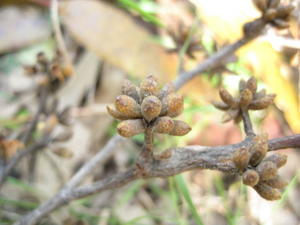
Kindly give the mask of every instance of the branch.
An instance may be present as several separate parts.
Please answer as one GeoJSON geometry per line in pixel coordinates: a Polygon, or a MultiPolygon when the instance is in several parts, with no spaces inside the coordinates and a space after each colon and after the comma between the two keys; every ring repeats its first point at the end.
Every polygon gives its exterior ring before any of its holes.
{"type": "Polygon", "coordinates": [[[0,190],[2,186],[6,177],[16,165],[22,158],[35,152],[47,146],[52,140],[52,137],[51,139],[48,135],[43,137],[42,138],[34,143],[34,144],[23,150],[18,151],[18,152],[8,163],[2,170],[0,173],[0,190]]]}
{"type": "MultiPolygon", "coordinates": [[[[126,171],[103,179],[95,183],[76,188],[68,188],[63,190],[52,198],[30,213],[23,217],[20,221],[15,223],[14,225],[34,225],[44,217],[56,209],[76,199],[85,197],[92,194],[99,193],[108,189],[117,188],[122,186],[134,180],[143,178],[160,177],[166,177],[175,175],[193,169],[208,169],[217,170],[229,173],[235,173],[237,170],[232,160],[233,153],[238,149],[242,147],[250,148],[252,144],[252,138],[248,138],[237,144],[232,145],[212,147],[196,146],[190,146],[172,149],[172,156],[167,159],[159,161],[155,160],[150,164],[145,165],[146,172],[142,177],[136,166],[126,171]]],[[[286,148],[295,148],[300,147],[300,134],[281,138],[273,139],[269,141],[270,151],[286,148]]]]}
{"type": "Polygon", "coordinates": [[[247,136],[254,136],[255,134],[253,130],[252,123],[250,119],[249,113],[247,109],[241,109],[242,113],[242,117],[243,121],[244,130],[247,136]]]}
{"type": "Polygon", "coordinates": [[[226,58],[230,56],[237,50],[258,36],[259,36],[259,33],[255,34],[257,35],[248,38],[244,37],[232,44],[227,46],[220,50],[210,57],[204,61],[202,62],[193,69],[189,71],[185,71],[180,73],[176,80],[174,82],[174,86],[176,90],[180,89],[183,85],[193,78],[199,74],[204,72],[215,68],[223,64],[224,64],[226,58]]]}

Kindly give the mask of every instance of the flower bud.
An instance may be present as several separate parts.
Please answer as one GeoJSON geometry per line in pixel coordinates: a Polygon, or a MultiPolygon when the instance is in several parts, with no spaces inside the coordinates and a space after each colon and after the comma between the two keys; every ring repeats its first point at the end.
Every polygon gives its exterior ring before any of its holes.
{"type": "Polygon", "coordinates": [[[159,94],[159,99],[162,100],[170,94],[174,92],[175,91],[174,87],[172,83],[168,83],[164,85],[164,86],[161,90],[159,94]]]}
{"type": "Polygon", "coordinates": [[[255,166],[259,164],[265,156],[267,153],[268,149],[268,145],[267,138],[268,138],[267,134],[261,134],[263,135],[258,135],[253,138],[253,142],[254,142],[253,146],[251,146],[250,151],[252,154],[250,158],[250,164],[253,166],[255,166]]]}
{"type": "Polygon", "coordinates": [[[274,98],[277,96],[273,94],[270,94],[260,99],[257,99],[251,102],[251,104],[249,104],[248,108],[252,110],[259,110],[267,108],[269,105],[273,104],[274,98]]]}
{"type": "Polygon", "coordinates": [[[64,77],[68,77],[72,76],[74,72],[73,69],[72,65],[68,64],[63,65],[61,67],[61,71],[64,77]]]}
{"type": "Polygon", "coordinates": [[[131,118],[136,118],[141,117],[141,113],[140,106],[133,98],[126,95],[121,95],[117,97],[115,103],[116,109],[125,116],[131,118]]]}
{"type": "Polygon", "coordinates": [[[265,183],[258,183],[254,188],[260,196],[267,200],[277,200],[281,198],[281,195],[279,191],[278,190],[271,187],[265,183]]]}
{"type": "Polygon", "coordinates": [[[255,94],[257,90],[257,80],[253,77],[251,77],[247,82],[246,87],[247,85],[247,88],[253,93],[251,94],[255,94]]]}
{"type": "Polygon", "coordinates": [[[263,161],[263,162],[259,164],[256,168],[256,172],[257,171],[259,175],[261,180],[268,180],[274,178],[277,174],[277,168],[275,164],[273,162],[269,161],[263,161]]]}
{"type": "Polygon", "coordinates": [[[281,6],[276,9],[277,18],[281,18],[285,19],[294,9],[295,7],[292,5],[287,5],[285,6],[281,6]]]}
{"type": "Polygon", "coordinates": [[[240,107],[244,107],[248,106],[251,102],[253,98],[253,95],[251,91],[249,91],[251,90],[247,88],[243,90],[240,97],[240,103],[239,101],[240,107]]]}
{"type": "Polygon", "coordinates": [[[212,101],[213,106],[218,109],[220,110],[224,110],[222,111],[227,110],[231,107],[229,106],[225,103],[216,101],[212,101]]]}
{"type": "Polygon", "coordinates": [[[222,88],[219,91],[220,99],[221,97],[222,101],[226,103],[227,105],[232,106],[235,104],[234,98],[233,97],[226,89],[222,88]]]}
{"type": "Polygon", "coordinates": [[[73,153],[70,149],[63,147],[55,147],[57,148],[53,148],[52,151],[53,153],[62,158],[69,159],[73,157],[73,153]]]}
{"type": "Polygon", "coordinates": [[[113,108],[109,106],[107,106],[107,110],[110,115],[116,119],[121,120],[131,119],[129,118],[131,117],[125,116],[121,113],[113,108]]]}
{"type": "Polygon", "coordinates": [[[239,90],[240,94],[246,87],[247,89],[247,82],[245,80],[241,79],[239,82],[239,90]]]}
{"type": "Polygon", "coordinates": [[[137,119],[133,120],[128,120],[122,121],[122,122],[118,124],[117,129],[118,132],[121,136],[126,137],[131,137],[144,132],[145,129],[143,123],[141,119],[137,119]]]}
{"type": "Polygon", "coordinates": [[[265,181],[265,183],[271,187],[278,189],[282,189],[286,187],[288,183],[288,182],[284,180],[278,175],[277,175],[273,178],[265,181]]]}
{"type": "Polygon", "coordinates": [[[159,116],[160,112],[161,112],[162,106],[161,101],[155,96],[151,95],[145,98],[144,99],[141,105],[141,112],[144,118],[149,122],[155,118],[159,116]]]}
{"type": "Polygon", "coordinates": [[[264,161],[269,161],[273,162],[276,166],[278,168],[279,168],[285,165],[287,161],[287,156],[283,154],[279,153],[275,153],[265,158],[264,161]]]}
{"type": "Polygon", "coordinates": [[[281,29],[285,29],[289,27],[289,23],[288,22],[281,19],[274,19],[272,22],[272,23],[276,28],[281,29]]]}
{"type": "Polygon", "coordinates": [[[280,2],[280,0],[269,0],[268,4],[268,8],[274,8],[278,7],[278,6],[280,2]]]}
{"type": "Polygon", "coordinates": [[[258,9],[263,12],[267,7],[267,1],[265,0],[253,0],[253,2],[258,9]]]}
{"type": "Polygon", "coordinates": [[[171,117],[175,117],[180,115],[182,113],[184,106],[183,98],[182,95],[175,93],[171,93],[173,94],[168,95],[167,100],[167,115],[171,117]]]}
{"type": "Polygon", "coordinates": [[[244,184],[249,186],[254,187],[256,184],[257,186],[258,180],[259,182],[259,177],[258,173],[254,170],[249,169],[248,171],[247,169],[247,171],[243,173],[242,179],[244,184]]]}
{"type": "Polygon", "coordinates": [[[233,161],[235,165],[240,171],[244,171],[248,165],[250,157],[250,155],[248,151],[245,147],[242,147],[238,149],[234,152],[233,159],[233,161]]]}
{"type": "Polygon", "coordinates": [[[265,20],[270,21],[272,21],[275,17],[276,19],[277,14],[277,11],[275,9],[271,8],[272,9],[268,9],[265,13],[263,17],[265,20]]]}
{"type": "Polygon", "coordinates": [[[153,128],[153,131],[159,133],[163,133],[167,134],[171,132],[174,127],[174,122],[170,117],[164,116],[166,117],[159,117],[155,122],[155,124],[153,128]]]}
{"type": "Polygon", "coordinates": [[[190,132],[191,131],[191,127],[189,125],[182,121],[176,120],[174,120],[174,126],[172,130],[169,134],[175,136],[183,136],[190,132]]]}
{"type": "Polygon", "coordinates": [[[140,94],[142,98],[144,98],[148,96],[153,95],[157,96],[159,93],[159,85],[155,77],[151,75],[149,76],[147,76],[146,79],[141,82],[140,87],[140,94]]]}
{"type": "Polygon", "coordinates": [[[122,94],[127,95],[133,98],[136,102],[140,102],[140,98],[139,96],[138,89],[131,81],[127,80],[125,80],[122,86],[121,91],[122,89],[122,94]]]}
{"type": "Polygon", "coordinates": [[[263,90],[260,91],[255,93],[254,96],[254,98],[255,100],[260,99],[266,96],[266,92],[264,88],[263,90]]]}

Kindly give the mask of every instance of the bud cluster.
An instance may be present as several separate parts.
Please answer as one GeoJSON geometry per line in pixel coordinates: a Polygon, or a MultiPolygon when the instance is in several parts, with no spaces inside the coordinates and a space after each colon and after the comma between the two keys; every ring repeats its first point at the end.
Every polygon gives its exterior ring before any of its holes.
{"type": "Polygon", "coordinates": [[[36,57],[36,64],[32,65],[26,65],[25,64],[24,69],[27,75],[31,76],[35,76],[39,81],[39,85],[40,85],[42,89],[44,86],[49,86],[50,91],[56,91],[59,87],[67,78],[71,76],[73,72],[72,69],[71,65],[65,64],[63,63],[63,59],[62,55],[58,52],[56,52],[56,54],[52,60],[49,60],[43,52],[39,52],[36,57]]]}
{"type": "Polygon", "coordinates": [[[267,157],[265,157],[268,151],[268,138],[266,134],[262,135],[258,135],[253,138],[254,143],[249,149],[243,148],[238,149],[234,154],[233,159],[234,164],[242,175],[242,180],[244,184],[253,187],[260,196],[267,200],[277,200],[281,198],[280,189],[284,188],[288,183],[278,175],[278,169],[283,166],[284,166],[287,161],[287,156],[279,153],[276,153],[267,157]]]}
{"type": "Polygon", "coordinates": [[[118,96],[115,101],[115,108],[113,107],[107,106],[108,113],[115,118],[122,121],[117,128],[118,133],[122,136],[129,137],[145,132],[145,130],[150,128],[154,132],[167,134],[177,136],[181,136],[187,134],[191,129],[189,125],[182,121],[171,119],[180,115],[183,111],[183,97],[179,94],[175,93],[172,84],[166,84],[161,90],[157,80],[152,76],[148,76],[141,83],[139,87],[136,86],[128,80],[125,81],[122,87],[122,95],[118,96]]]}
{"type": "Polygon", "coordinates": [[[280,5],[280,0],[253,0],[254,5],[256,6],[258,10],[262,13],[262,17],[255,20],[244,25],[243,30],[244,28],[244,33],[246,36],[250,36],[255,34],[256,33],[261,31],[263,27],[267,24],[269,24],[279,29],[284,29],[289,27],[289,23],[288,23],[292,10],[293,12],[294,6],[292,5],[280,5]]]}
{"type": "Polygon", "coordinates": [[[256,79],[252,77],[247,82],[241,79],[239,86],[239,97],[233,97],[226,89],[222,88],[220,89],[219,94],[223,102],[213,102],[213,105],[217,108],[226,112],[225,116],[224,114],[223,122],[227,122],[234,119],[234,122],[239,123],[242,119],[242,110],[261,110],[266,108],[273,103],[274,99],[276,95],[274,94],[266,94],[265,90],[260,90],[262,91],[257,92],[257,83],[256,79]]]}

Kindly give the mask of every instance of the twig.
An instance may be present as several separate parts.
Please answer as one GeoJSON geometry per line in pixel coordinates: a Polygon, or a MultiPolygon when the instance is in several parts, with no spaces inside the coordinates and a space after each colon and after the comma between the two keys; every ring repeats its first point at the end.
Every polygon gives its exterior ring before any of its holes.
{"type": "MultiPolygon", "coordinates": [[[[168,159],[159,161],[155,161],[150,165],[146,165],[148,173],[143,177],[140,176],[139,172],[135,167],[128,170],[109,177],[92,184],[81,187],[71,189],[69,188],[62,191],[33,211],[25,216],[18,222],[13,225],[34,225],[44,217],[56,209],[76,199],[81,198],[110,189],[120,187],[134,180],[142,178],[161,177],[166,177],[175,175],[193,169],[208,169],[217,170],[229,173],[236,172],[236,168],[232,160],[233,153],[238,149],[242,147],[250,148],[252,143],[252,138],[249,138],[237,144],[217,147],[191,146],[172,149],[172,156],[168,159]]],[[[294,135],[289,137],[273,139],[269,141],[270,151],[286,148],[292,148],[300,147],[300,135],[294,135]]]]}
{"type": "Polygon", "coordinates": [[[58,1],[56,0],[51,0],[51,4],[50,11],[52,24],[54,31],[55,38],[59,49],[63,56],[65,61],[71,66],[72,66],[71,60],[68,53],[63,37],[60,27],[59,17],[58,12],[58,1]]]}
{"type": "MultiPolygon", "coordinates": [[[[179,89],[186,83],[197,75],[206,71],[211,70],[223,64],[226,58],[227,58],[235,52],[235,51],[249,42],[255,38],[253,37],[254,38],[243,38],[239,40],[232,44],[225,47],[207,59],[203,62],[202,62],[193,69],[189,71],[187,71],[180,73],[176,80],[174,82],[175,89],[179,89]]],[[[254,37],[257,37],[260,34],[256,34],[258,35],[254,37]]]]}
{"type": "Polygon", "coordinates": [[[18,152],[8,163],[2,170],[0,174],[0,190],[2,186],[6,177],[16,165],[22,158],[39,150],[47,146],[52,140],[52,138],[48,136],[45,136],[43,137],[32,145],[26,149],[18,151],[18,152]]]}
{"type": "Polygon", "coordinates": [[[242,110],[242,116],[243,120],[244,130],[247,136],[254,136],[255,134],[253,130],[252,123],[250,119],[249,113],[247,109],[243,109],[242,107],[241,112],[242,110]]]}

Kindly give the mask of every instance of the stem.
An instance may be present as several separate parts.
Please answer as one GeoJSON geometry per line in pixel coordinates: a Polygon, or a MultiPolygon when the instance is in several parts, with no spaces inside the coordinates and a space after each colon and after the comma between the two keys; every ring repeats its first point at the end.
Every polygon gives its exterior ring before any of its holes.
{"type": "Polygon", "coordinates": [[[255,134],[253,130],[252,123],[250,119],[249,113],[247,109],[241,109],[242,113],[243,122],[244,128],[244,130],[247,136],[255,136],[255,134]]]}

